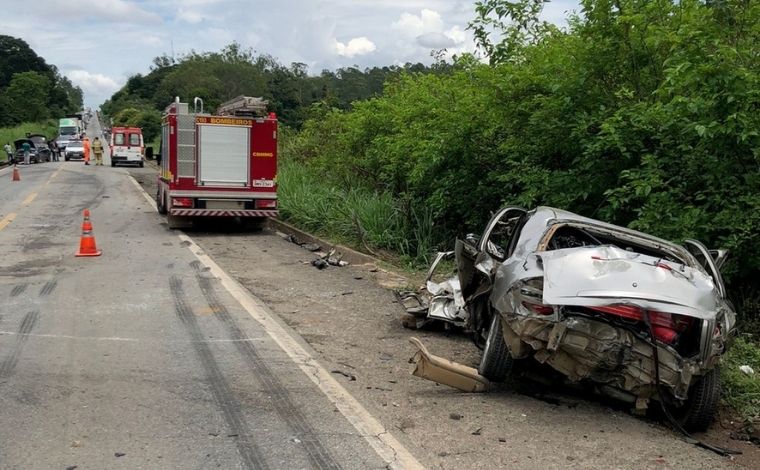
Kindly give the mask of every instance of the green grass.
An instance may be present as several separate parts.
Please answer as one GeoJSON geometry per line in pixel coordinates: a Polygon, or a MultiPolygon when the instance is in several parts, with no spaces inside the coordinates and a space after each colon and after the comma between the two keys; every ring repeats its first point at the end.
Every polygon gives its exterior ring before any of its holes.
{"type": "Polygon", "coordinates": [[[426,211],[413,211],[409,214],[405,213],[399,202],[388,192],[378,192],[363,188],[340,188],[313,169],[287,159],[280,162],[278,173],[278,202],[281,215],[284,219],[303,229],[353,247],[365,252],[388,251],[394,256],[398,256],[403,263],[423,266],[428,262],[433,248],[432,216],[426,211]]]}
{"type": "MultiPolygon", "coordinates": [[[[13,141],[25,137],[27,133],[38,134],[42,134],[50,138],[55,138],[57,131],[57,122],[54,120],[47,120],[47,121],[35,123],[23,123],[17,126],[10,128],[0,128],[0,150],[8,141],[13,148],[13,141]]],[[[0,161],[6,161],[7,157],[5,151],[0,151],[0,161]]]]}
{"type": "Polygon", "coordinates": [[[738,338],[724,357],[721,367],[723,397],[727,404],[737,411],[744,419],[753,420],[760,418],[760,345],[743,338],[738,338]],[[747,375],[738,368],[743,365],[748,365],[754,369],[755,375],[747,375]]]}

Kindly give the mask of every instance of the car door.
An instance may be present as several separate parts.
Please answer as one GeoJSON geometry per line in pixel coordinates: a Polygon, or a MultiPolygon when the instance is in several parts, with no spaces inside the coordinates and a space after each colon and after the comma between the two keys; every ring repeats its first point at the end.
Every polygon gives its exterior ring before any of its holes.
{"type": "Polygon", "coordinates": [[[457,269],[463,294],[468,297],[481,287],[484,278],[490,283],[493,268],[496,264],[504,261],[509,255],[509,251],[512,244],[512,238],[522,217],[526,214],[526,210],[518,207],[505,207],[496,212],[487,225],[480,239],[474,244],[458,240],[455,249],[457,269]]]}
{"type": "Polygon", "coordinates": [[[701,242],[692,239],[684,240],[684,246],[697,260],[711,276],[720,295],[724,299],[726,299],[726,289],[719,268],[726,259],[728,252],[725,250],[713,250],[718,257],[718,263],[715,257],[701,242]]]}
{"type": "Polygon", "coordinates": [[[513,236],[515,235],[520,221],[527,212],[526,210],[518,207],[505,207],[496,213],[491,219],[487,225],[479,242],[478,252],[486,254],[495,261],[502,262],[508,258],[511,254],[513,236]]]}

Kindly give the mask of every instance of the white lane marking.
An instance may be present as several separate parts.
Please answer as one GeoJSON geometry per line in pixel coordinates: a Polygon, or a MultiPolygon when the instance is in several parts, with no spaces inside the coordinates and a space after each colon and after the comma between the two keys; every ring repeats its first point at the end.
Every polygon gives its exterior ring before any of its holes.
{"type": "MultiPolygon", "coordinates": [[[[51,334],[39,334],[29,333],[23,334],[11,331],[0,331],[0,336],[19,336],[39,338],[64,339],[71,340],[107,341],[118,342],[154,342],[167,343],[166,340],[157,338],[155,339],[146,338],[146,339],[123,337],[95,337],[51,334]]],[[[263,341],[265,338],[242,338],[238,339],[212,339],[200,341],[174,340],[169,340],[168,343],[180,343],[184,344],[197,343],[227,343],[263,341]]]]}
{"type": "Polygon", "coordinates": [[[272,318],[261,302],[250,294],[248,290],[232,278],[207,255],[203,251],[190,237],[183,233],[178,236],[184,242],[189,243],[188,248],[198,259],[203,264],[210,269],[210,273],[219,279],[221,283],[230,294],[254,319],[258,321],[267,333],[306,375],[311,379],[361,435],[388,464],[391,468],[406,469],[420,469],[424,468],[406,448],[339,383],[294,337],[272,318]]]}
{"type": "MultiPolygon", "coordinates": [[[[302,370],[373,448],[380,457],[388,463],[391,469],[425,469],[412,454],[336,380],[306,349],[267,312],[262,302],[255,297],[244,287],[231,277],[208,256],[202,250],[190,237],[180,232],[179,239],[189,242],[188,248],[200,262],[210,269],[211,274],[218,278],[229,293],[253,318],[259,322],[266,332],[293,361],[302,370]]],[[[130,174],[129,177],[153,208],[157,207],[155,201],[130,174]]]]}
{"type": "Polygon", "coordinates": [[[135,185],[142,195],[153,208],[153,209],[157,210],[157,206],[156,202],[144,189],[135,178],[130,175],[129,174],[129,178],[134,185],[135,185]]]}

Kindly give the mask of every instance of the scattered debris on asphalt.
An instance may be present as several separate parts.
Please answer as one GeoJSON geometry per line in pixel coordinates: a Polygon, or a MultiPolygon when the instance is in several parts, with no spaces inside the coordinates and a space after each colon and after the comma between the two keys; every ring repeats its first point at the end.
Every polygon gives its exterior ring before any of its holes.
{"type": "Polygon", "coordinates": [[[341,370],[336,369],[331,371],[331,373],[336,374],[342,375],[349,379],[351,381],[356,381],[357,379],[355,375],[346,372],[341,370]]]}
{"type": "Polygon", "coordinates": [[[312,260],[311,265],[313,266],[320,270],[327,268],[329,265],[326,260],[319,258],[312,260]]]}
{"type": "Polygon", "coordinates": [[[320,270],[327,268],[328,266],[332,266],[341,267],[346,266],[350,263],[342,260],[342,255],[336,257],[336,250],[332,249],[327,253],[322,255],[318,258],[314,259],[311,263],[313,266],[320,270]]]}

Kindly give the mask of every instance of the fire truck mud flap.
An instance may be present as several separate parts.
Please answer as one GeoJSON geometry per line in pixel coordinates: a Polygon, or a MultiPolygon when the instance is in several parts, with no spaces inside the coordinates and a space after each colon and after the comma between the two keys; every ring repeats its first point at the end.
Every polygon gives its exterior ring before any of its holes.
{"type": "Polygon", "coordinates": [[[173,215],[169,214],[167,217],[167,224],[170,229],[185,229],[193,227],[193,217],[181,216],[173,215]]]}

